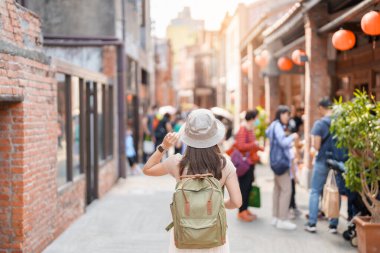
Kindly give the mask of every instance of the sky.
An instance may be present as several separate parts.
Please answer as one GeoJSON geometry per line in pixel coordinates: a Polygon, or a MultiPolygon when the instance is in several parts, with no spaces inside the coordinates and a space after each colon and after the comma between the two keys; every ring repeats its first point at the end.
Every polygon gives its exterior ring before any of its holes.
{"type": "Polygon", "coordinates": [[[161,38],[164,38],[166,34],[166,28],[172,19],[176,17],[178,13],[186,6],[189,6],[191,9],[192,17],[196,19],[201,19],[205,20],[206,29],[213,30],[218,30],[227,10],[230,14],[234,13],[235,9],[239,2],[248,3],[255,1],[253,0],[151,0],[151,18],[154,23],[153,34],[161,38]]]}

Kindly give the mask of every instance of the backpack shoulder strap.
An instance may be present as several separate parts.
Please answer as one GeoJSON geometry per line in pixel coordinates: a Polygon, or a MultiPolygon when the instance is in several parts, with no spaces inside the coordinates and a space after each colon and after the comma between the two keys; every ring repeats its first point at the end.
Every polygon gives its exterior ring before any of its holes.
{"type": "Polygon", "coordinates": [[[274,143],[275,141],[280,142],[277,140],[276,129],[275,131],[276,125],[280,124],[280,127],[282,127],[280,121],[279,123],[277,119],[274,123],[275,124],[277,124],[273,126],[273,130],[271,131],[273,131],[272,140],[269,140],[274,143]]]}
{"type": "Polygon", "coordinates": [[[324,138],[323,138],[321,143],[325,143],[325,141],[327,141],[330,137],[331,135],[330,130],[331,122],[329,122],[323,118],[320,120],[320,121],[328,127],[328,135],[324,138]]]}

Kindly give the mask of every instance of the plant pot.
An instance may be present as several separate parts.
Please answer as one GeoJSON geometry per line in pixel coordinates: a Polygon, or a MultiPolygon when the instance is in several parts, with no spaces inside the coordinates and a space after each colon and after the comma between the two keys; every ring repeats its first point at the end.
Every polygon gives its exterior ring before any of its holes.
{"type": "Polygon", "coordinates": [[[360,253],[371,253],[380,252],[380,223],[370,223],[370,217],[358,217],[358,216],[354,218],[354,223],[356,224],[356,228],[358,243],[358,248],[360,253]]]}

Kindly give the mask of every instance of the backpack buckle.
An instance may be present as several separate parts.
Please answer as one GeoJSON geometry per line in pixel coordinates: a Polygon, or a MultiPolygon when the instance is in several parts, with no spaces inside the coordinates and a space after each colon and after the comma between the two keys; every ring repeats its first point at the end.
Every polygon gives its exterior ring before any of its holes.
{"type": "Polygon", "coordinates": [[[174,227],[174,222],[171,222],[165,229],[168,233],[170,230],[171,229],[174,227]]]}

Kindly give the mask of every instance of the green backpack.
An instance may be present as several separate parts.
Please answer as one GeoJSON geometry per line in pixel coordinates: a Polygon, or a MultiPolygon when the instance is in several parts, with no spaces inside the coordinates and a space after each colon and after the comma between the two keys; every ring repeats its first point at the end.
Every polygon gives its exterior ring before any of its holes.
{"type": "Polygon", "coordinates": [[[174,225],[174,237],[176,247],[180,249],[204,249],[216,247],[223,245],[226,241],[226,234],[227,226],[223,192],[220,182],[210,174],[192,175],[182,176],[176,186],[172,204],[170,205],[173,221],[166,229],[168,232],[174,225]]]}

